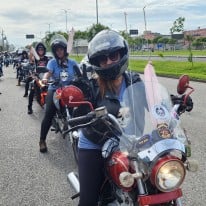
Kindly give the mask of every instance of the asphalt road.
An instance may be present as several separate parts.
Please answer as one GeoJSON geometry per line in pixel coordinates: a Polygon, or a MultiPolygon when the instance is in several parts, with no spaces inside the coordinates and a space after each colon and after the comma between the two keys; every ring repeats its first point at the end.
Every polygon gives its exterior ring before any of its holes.
{"type": "MultiPolygon", "coordinates": [[[[24,85],[17,87],[16,73],[11,67],[4,69],[5,76],[0,79],[0,92],[3,92],[0,96],[0,106],[2,110],[0,113],[0,206],[76,206],[77,202],[71,201],[70,196],[74,193],[67,180],[67,173],[76,168],[71,150],[68,143],[57,134],[50,131],[48,135],[47,142],[49,150],[47,154],[40,154],[38,145],[39,139],[40,125],[44,111],[35,101],[34,104],[34,112],[31,116],[27,114],[27,110],[28,98],[23,98],[24,90],[24,85]]],[[[206,169],[206,136],[205,121],[206,113],[205,108],[206,100],[205,96],[206,84],[197,82],[191,82],[191,86],[195,87],[195,91],[192,95],[194,106],[193,112],[182,115],[182,124],[187,130],[192,142],[192,156],[199,161],[199,170],[195,173],[188,172],[183,187],[183,205],[192,206],[205,206],[206,188],[205,167],[206,169]]],[[[176,89],[177,79],[170,79],[159,77],[159,81],[163,83],[168,88],[171,93],[175,93],[176,89]]]]}

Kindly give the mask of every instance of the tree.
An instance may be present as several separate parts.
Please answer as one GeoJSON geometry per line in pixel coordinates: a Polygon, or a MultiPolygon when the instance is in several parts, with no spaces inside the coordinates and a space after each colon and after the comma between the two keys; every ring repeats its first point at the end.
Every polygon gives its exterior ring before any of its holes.
{"type": "Polygon", "coordinates": [[[88,33],[86,31],[82,31],[78,30],[79,31],[75,31],[74,38],[74,40],[79,39],[88,39],[88,33]]]}
{"type": "Polygon", "coordinates": [[[88,40],[89,41],[99,32],[105,29],[109,29],[109,27],[103,25],[99,23],[100,24],[93,24],[88,30],[87,28],[88,40]]]}
{"type": "Polygon", "coordinates": [[[188,49],[189,52],[188,61],[192,63],[192,68],[193,66],[193,55],[191,47],[191,44],[193,40],[193,37],[191,35],[187,35],[185,39],[187,40],[189,44],[188,49]]]}
{"type": "Polygon", "coordinates": [[[175,50],[175,45],[177,42],[177,40],[172,38],[170,40],[169,38],[168,44],[173,47],[173,50],[175,50]]]}
{"type": "Polygon", "coordinates": [[[163,46],[163,50],[165,50],[166,46],[166,45],[169,41],[169,39],[164,37],[158,39],[158,43],[161,43],[163,46]]]}
{"type": "Polygon", "coordinates": [[[173,25],[170,29],[170,33],[173,34],[175,32],[183,32],[184,30],[184,26],[185,18],[184,17],[180,17],[178,18],[174,21],[173,25]]]}

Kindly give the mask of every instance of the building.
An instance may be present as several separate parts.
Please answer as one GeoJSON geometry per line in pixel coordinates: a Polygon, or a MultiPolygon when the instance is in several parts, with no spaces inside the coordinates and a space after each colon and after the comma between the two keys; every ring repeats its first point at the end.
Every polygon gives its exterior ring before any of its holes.
{"type": "Polygon", "coordinates": [[[72,53],[79,55],[77,54],[83,54],[87,53],[88,45],[88,41],[85,39],[77,39],[74,41],[73,50],[72,48],[72,53]]]}
{"type": "Polygon", "coordinates": [[[190,30],[182,32],[184,33],[184,37],[187,36],[191,36],[195,38],[206,37],[206,28],[201,29],[199,26],[199,28],[195,30],[190,30]]]}

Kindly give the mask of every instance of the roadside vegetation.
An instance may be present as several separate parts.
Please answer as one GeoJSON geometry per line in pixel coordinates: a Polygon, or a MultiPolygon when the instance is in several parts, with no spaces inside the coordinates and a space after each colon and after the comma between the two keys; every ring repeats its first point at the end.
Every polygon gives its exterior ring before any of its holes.
{"type": "MultiPolygon", "coordinates": [[[[190,61],[185,62],[167,61],[156,61],[156,60],[152,62],[155,68],[156,74],[160,76],[166,76],[175,78],[179,78],[182,74],[185,74],[189,75],[190,79],[196,81],[202,81],[206,82],[206,62],[193,62],[193,65],[190,61]]],[[[130,59],[129,62],[129,69],[136,72],[143,73],[145,67],[148,61],[146,60],[138,60],[130,59]]],[[[83,56],[72,55],[71,58],[75,59],[78,63],[82,60],[83,56]]],[[[180,51],[179,55],[183,55],[185,53],[180,51]]],[[[201,52],[201,57],[202,55],[202,53],[201,52]]]]}
{"type": "MultiPolygon", "coordinates": [[[[167,51],[155,50],[154,52],[148,51],[139,51],[131,52],[132,55],[155,55],[164,57],[165,56],[188,56],[189,54],[188,50],[183,50],[167,51]]],[[[192,50],[193,57],[198,56],[205,56],[206,58],[206,49],[204,50],[192,50]]]]}

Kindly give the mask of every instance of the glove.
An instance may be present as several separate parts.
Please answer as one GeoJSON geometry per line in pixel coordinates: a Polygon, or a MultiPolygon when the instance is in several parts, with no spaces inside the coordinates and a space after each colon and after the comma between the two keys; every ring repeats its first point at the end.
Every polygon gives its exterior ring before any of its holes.
{"type": "Polygon", "coordinates": [[[184,95],[180,97],[174,95],[170,95],[171,97],[171,101],[172,99],[173,104],[178,104],[180,105],[177,112],[179,115],[185,112],[185,111],[189,112],[192,111],[193,107],[193,102],[191,97],[189,95],[187,98],[185,103],[184,104],[185,95],[184,95]]]}
{"type": "MultiPolygon", "coordinates": [[[[186,102],[186,111],[188,112],[192,111],[193,107],[193,102],[191,97],[189,96],[188,95],[186,102]]],[[[184,94],[183,98],[185,96],[184,94]]]]}

